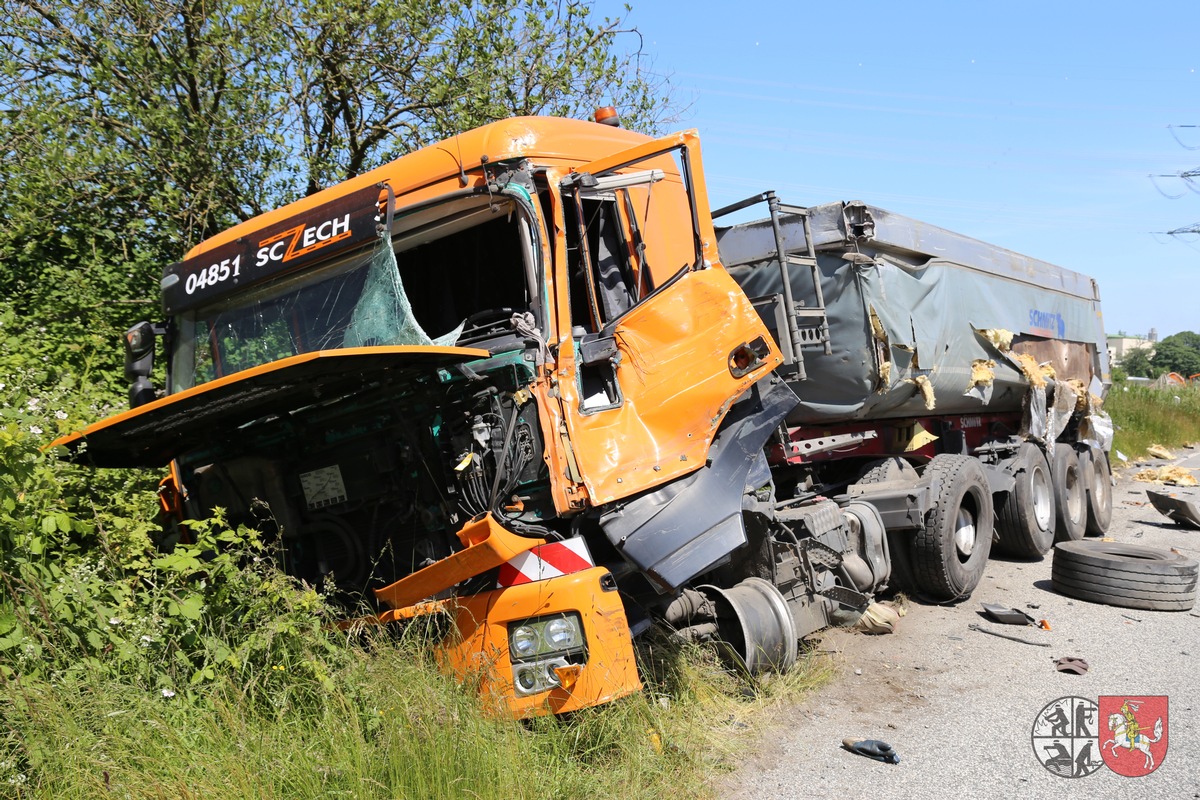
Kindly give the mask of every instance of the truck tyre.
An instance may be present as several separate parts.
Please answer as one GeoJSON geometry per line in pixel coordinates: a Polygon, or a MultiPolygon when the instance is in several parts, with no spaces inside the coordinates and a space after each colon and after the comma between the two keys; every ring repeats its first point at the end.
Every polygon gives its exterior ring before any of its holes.
{"type": "Polygon", "coordinates": [[[1083,538],[1086,528],[1087,513],[1086,506],[1086,490],[1077,453],[1071,445],[1066,443],[1060,443],[1055,446],[1052,461],[1052,481],[1056,514],[1056,525],[1055,542],[1073,541],[1083,538]]]}
{"type": "Polygon", "coordinates": [[[1087,601],[1122,607],[1166,611],[1191,609],[1195,603],[1198,571],[1200,567],[1196,561],[1169,550],[1138,545],[1098,541],[1072,541],[1056,545],[1052,564],[1052,586],[1060,594],[1087,601]]]}
{"type": "Polygon", "coordinates": [[[926,475],[932,478],[934,494],[934,508],[927,514],[925,527],[917,531],[914,546],[914,568],[917,585],[923,591],[939,599],[952,600],[969,596],[982,577],[992,543],[994,516],[992,497],[986,475],[980,462],[973,457],[949,454],[936,455],[926,468],[926,475]]]}
{"type": "Polygon", "coordinates": [[[915,480],[917,476],[915,469],[909,463],[898,457],[891,457],[873,462],[870,467],[858,478],[857,483],[862,484],[876,484],[899,479],[909,475],[915,480]]]}
{"type": "Polygon", "coordinates": [[[1087,514],[1086,533],[1090,535],[1101,536],[1107,532],[1112,519],[1112,477],[1108,454],[1098,449],[1089,449],[1086,456],[1087,464],[1084,470],[1087,498],[1087,514]]]}
{"type": "Polygon", "coordinates": [[[997,510],[997,543],[1002,551],[1021,558],[1038,558],[1050,550],[1054,543],[1056,525],[1054,495],[1050,466],[1043,451],[1032,442],[1023,442],[1020,447],[1013,467],[1015,482],[1013,488],[997,510]]]}

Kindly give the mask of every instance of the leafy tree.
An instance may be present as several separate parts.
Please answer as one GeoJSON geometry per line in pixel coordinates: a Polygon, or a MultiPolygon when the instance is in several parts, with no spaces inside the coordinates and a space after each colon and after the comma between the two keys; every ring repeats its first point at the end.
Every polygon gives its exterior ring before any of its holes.
{"type": "Polygon", "coordinates": [[[1161,372],[1175,372],[1187,377],[1200,372],[1200,334],[1188,331],[1166,337],[1156,345],[1154,355],[1149,362],[1161,372]]]}
{"type": "Polygon", "coordinates": [[[1157,373],[1145,348],[1135,348],[1127,352],[1121,360],[1120,365],[1127,375],[1137,377],[1154,377],[1157,373]]]}
{"type": "Polygon", "coordinates": [[[598,104],[615,103],[632,126],[653,131],[670,109],[664,82],[640,53],[640,36],[620,18],[597,19],[588,0],[301,0],[283,5],[254,0],[12,0],[0,21],[0,211],[0,293],[52,337],[105,336],[154,311],[160,266],[183,255],[188,247],[226,227],[462,129],[514,114],[581,115],[598,104]]]}

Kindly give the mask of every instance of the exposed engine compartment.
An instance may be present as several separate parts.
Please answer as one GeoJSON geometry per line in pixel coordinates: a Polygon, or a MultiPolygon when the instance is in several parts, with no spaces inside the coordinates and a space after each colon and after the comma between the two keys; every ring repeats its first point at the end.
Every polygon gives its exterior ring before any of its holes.
{"type": "Polygon", "coordinates": [[[293,410],[274,413],[241,428],[236,437],[180,458],[188,516],[203,518],[222,507],[230,524],[253,526],[278,544],[286,572],[314,584],[330,580],[346,600],[354,600],[447,556],[461,547],[454,533],[468,520],[489,510],[518,534],[553,516],[536,405],[526,389],[530,375],[520,352],[490,359],[473,369],[439,370],[434,377],[400,384],[379,381],[353,394],[293,410]]]}

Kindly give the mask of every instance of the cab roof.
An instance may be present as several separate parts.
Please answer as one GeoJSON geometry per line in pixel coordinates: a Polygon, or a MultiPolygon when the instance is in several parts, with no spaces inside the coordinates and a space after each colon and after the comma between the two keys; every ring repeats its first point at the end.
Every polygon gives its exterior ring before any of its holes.
{"type": "MultiPolygon", "coordinates": [[[[539,165],[570,167],[581,165],[650,140],[647,135],[588,121],[556,117],[515,117],[487,124],[413,152],[368,172],[277,209],[265,213],[219,233],[192,248],[185,257],[189,259],[263,228],[360,189],[387,182],[398,197],[437,182],[457,178],[463,173],[480,170],[484,156],[491,163],[525,157],[539,165]]],[[[472,184],[482,184],[483,178],[478,173],[471,178],[472,184]]]]}

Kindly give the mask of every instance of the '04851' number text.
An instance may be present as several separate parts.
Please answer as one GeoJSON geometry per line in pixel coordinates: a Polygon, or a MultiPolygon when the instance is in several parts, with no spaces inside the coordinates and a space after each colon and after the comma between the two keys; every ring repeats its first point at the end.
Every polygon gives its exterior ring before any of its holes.
{"type": "Polygon", "coordinates": [[[240,254],[231,259],[224,259],[220,262],[212,265],[188,276],[185,283],[185,290],[188,295],[192,294],[198,289],[202,289],[224,281],[231,277],[239,277],[241,256],[240,254]]]}

